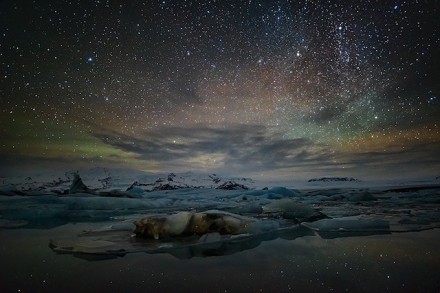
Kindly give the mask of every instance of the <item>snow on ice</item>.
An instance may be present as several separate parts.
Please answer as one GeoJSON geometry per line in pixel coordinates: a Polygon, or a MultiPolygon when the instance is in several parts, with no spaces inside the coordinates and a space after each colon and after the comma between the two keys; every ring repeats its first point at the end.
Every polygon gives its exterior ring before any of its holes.
{"type": "Polygon", "coordinates": [[[38,228],[43,230],[63,225],[68,232],[72,224],[81,223],[87,227],[87,231],[80,234],[76,232],[50,241],[50,247],[57,253],[71,253],[76,256],[89,259],[97,257],[119,257],[131,252],[168,253],[180,258],[229,254],[258,246],[261,242],[281,238],[290,239],[310,235],[328,238],[358,236],[431,229],[440,227],[440,185],[433,180],[417,185],[376,184],[349,178],[314,180],[295,187],[288,183],[281,186],[272,186],[267,182],[259,183],[249,178],[227,178],[216,174],[174,173],[158,175],[132,171],[97,168],[66,173],[59,177],[48,174],[23,178],[2,178],[0,189],[0,229],[38,228]]]}

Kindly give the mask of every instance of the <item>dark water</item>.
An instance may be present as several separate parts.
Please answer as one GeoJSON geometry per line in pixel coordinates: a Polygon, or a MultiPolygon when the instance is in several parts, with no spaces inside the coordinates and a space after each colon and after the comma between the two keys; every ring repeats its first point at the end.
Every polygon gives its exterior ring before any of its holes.
{"type": "Polygon", "coordinates": [[[1,262],[0,285],[1,292],[168,292],[335,292],[440,292],[440,229],[419,232],[399,233],[372,236],[323,239],[317,236],[308,236],[290,240],[279,239],[263,242],[256,248],[239,252],[231,255],[202,258],[198,257],[182,260],[168,254],[157,254],[135,253],[113,259],[97,261],[89,261],[66,254],[56,254],[48,246],[50,239],[74,231],[80,231],[82,227],[78,225],[68,225],[46,230],[30,229],[0,230],[0,258],[1,262]]]}

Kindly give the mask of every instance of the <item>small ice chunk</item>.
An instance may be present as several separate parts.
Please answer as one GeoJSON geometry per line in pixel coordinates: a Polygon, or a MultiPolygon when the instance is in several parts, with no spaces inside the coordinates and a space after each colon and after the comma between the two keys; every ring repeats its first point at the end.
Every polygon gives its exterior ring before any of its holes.
{"type": "Polygon", "coordinates": [[[300,196],[300,193],[296,190],[288,189],[284,187],[273,187],[275,188],[260,190],[256,190],[245,193],[248,195],[259,196],[264,196],[271,199],[277,199],[285,197],[293,197],[300,196]]]}
{"type": "Polygon", "coordinates": [[[370,218],[359,216],[352,216],[348,217],[329,219],[324,219],[320,220],[310,223],[301,223],[305,226],[312,229],[320,231],[339,231],[343,230],[347,231],[372,230],[389,230],[389,222],[385,220],[380,219],[370,218]]]}
{"type": "Polygon", "coordinates": [[[285,198],[286,199],[275,200],[267,205],[263,206],[263,213],[276,213],[281,214],[283,218],[290,219],[296,219],[301,221],[312,220],[320,219],[326,216],[311,207],[305,204],[298,202],[294,200],[285,198]]]}
{"type": "Polygon", "coordinates": [[[268,190],[269,193],[277,194],[281,195],[285,197],[292,197],[299,196],[300,194],[298,191],[290,189],[288,189],[284,187],[275,187],[268,190]]]}

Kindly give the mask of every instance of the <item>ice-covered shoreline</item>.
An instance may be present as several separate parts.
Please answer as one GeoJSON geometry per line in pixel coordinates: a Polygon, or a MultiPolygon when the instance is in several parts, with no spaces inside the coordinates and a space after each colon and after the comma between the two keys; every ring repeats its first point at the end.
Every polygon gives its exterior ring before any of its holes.
{"type": "Polygon", "coordinates": [[[164,252],[174,254],[179,250],[185,257],[228,254],[252,247],[262,242],[284,237],[291,239],[308,235],[317,235],[323,238],[334,238],[426,230],[440,227],[440,185],[434,181],[421,184],[401,184],[371,185],[359,180],[334,179],[315,180],[299,189],[263,185],[249,178],[238,177],[234,178],[221,177],[215,174],[203,175],[191,173],[177,174],[171,173],[163,175],[127,174],[122,171],[119,175],[87,173],[81,177],[75,173],[66,173],[64,178],[46,181],[31,178],[4,184],[0,190],[0,229],[38,228],[45,229],[76,223],[89,223],[91,229],[85,234],[71,235],[70,239],[51,239],[51,246],[54,251],[61,253],[109,255],[117,256],[142,250],[152,253],[164,252]],[[144,235],[133,245],[135,223],[142,220],[150,227],[152,223],[161,229],[161,239],[152,232],[144,235]],[[187,222],[194,218],[199,219],[200,223],[187,222]],[[203,230],[194,227],[202,224],[206,226],[203,230]],[[182,231],[181,235],[174,231],[182,231]]]}

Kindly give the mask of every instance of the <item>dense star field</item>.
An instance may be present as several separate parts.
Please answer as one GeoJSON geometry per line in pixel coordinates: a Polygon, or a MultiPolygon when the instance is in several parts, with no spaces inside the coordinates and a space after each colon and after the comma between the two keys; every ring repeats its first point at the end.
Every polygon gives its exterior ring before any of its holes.
{"type": "Polygon", "coordinates": [[[0,162],[4,173],[31,166],[38,168],[97,166],[128,166],[147,171],[180,171],[189,170],[225,172],[240,174],[305,178],[316,175],[352,175],[362,177],[390,177],[439,176],[440,164],[438,153],[440,146],[440,45],[439,2],[435,0],[393,1],[291,1],[287,0],[209,1],[17,1],[0,2],[0,162]]]}

